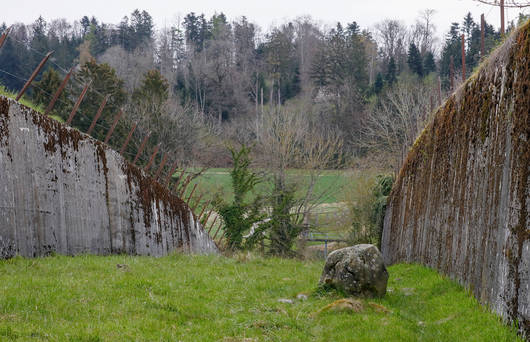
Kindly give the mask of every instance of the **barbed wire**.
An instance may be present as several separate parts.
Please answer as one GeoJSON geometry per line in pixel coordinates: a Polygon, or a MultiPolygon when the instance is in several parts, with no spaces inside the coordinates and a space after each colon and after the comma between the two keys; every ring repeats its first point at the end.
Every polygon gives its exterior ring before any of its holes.
{"type": "MultiPolygon", "coordinates": [[[[32,51],[42,57],[46,56],[47,52],[43,52],[36,49],[32,47],[28,44],[25,44],[27,43],[9,35],[8,38],[9,39],[14,41],[26,48],[32,51]]],[[[47,61],[49,62],[55,66],[64,73],[67,74],[69,71],[69,69],[64,67],[60,65],[54,61],[54,57],[53,56],[47,61]]],[[[97,94],[101,97],[101,101],[106,96],[93,87],[91,91],[97,94]]],[[[75,79],[76,75],[75,74],[73,79],[79,86],[83,87],[85,85],[79,80],[75,79]]]]}
{"type": "MultiPolygon", "coordinates": [[[[7,39],[11,40],[16,43],[21,45],[24,49],[28,49],[38,55],[42,57],[46,56],[47,52],[40,51],[32,47],[24,41],[20,40],[10,34],[7,39]]],[[[87,84],[78,78],[78,75],[74,72],[70,78],[75,86],[82,88],[87,84]]],[[[69,73],[69,69],[55,62],[52,57],[47,61],[65,74],[69,73]]],[[[93,87],[90,87],[90,93],[97,96],[100,104],[107,95],[102,93],[93,87]]],[[[138,158],[139,161],[146,164],[150,158],[144,156],[145,150],[138,158]]],[[[7,72],[4,69],[3,72],[24,82],[28,79],[7,72]]],[[[78,109],[75,115],[80,115],[90,122],[91,118],[87,115],[78,109]]],[[[53,96],[53,95],[34,84],[31,86],[37,88],[49,96],[53,96]]],[[[139,142],[133,139],[129,143],[138,149],[139,142]]],[[[96,127],[106,129],[110,129],[110,125],[109,127],[96,122],[96,127]]],[[[106,107],[117,104],[112,101],[112,95],[106,105],[106,107]]],[[[136,155],[126,151],[123,153],[129,156],[136,157],[136,155]]],[[[70,105],[59,99],[56,100],[66,106],[70,105]]]]}
{"type": "MultiPolygon", "coordinates": [[[[185,179],[179,179],[179,183],[172,184],[168,184],[168,190],[172,192],[178,196],[182,192],[182,196],[186,195],[185,191],[188,185],[190,184],[186,177],[185,179]]],[[[27,79],[25,78],[2,69],[0,69],[0,72],[23,82],[27,79]]],[[[139,154],[138,159],[141,163],[148,164],[152,156],[146,159],[145,154],[139,154]]],[[[41,91],[50,97],[53,95],[36,84],[32,83],[32,87],[37,89],[41,91]]],[[[132,153],[125,150],[122,154],[122,156],[129,156],[130,160],[134,160],[132,159],[135,158],[137,153],[132,153]]],[[[84,113],[78,109],[76,112],[76,115],[80,115],[89,121],[93,120],[88,116],[84,113]]],[[[111,128],[104,125],[96,122],[94,126],[107,130],[111,128]]],[[[195,172],[185,169],[182,169],[184,175],[191,175],[196,174],[195,172]]],[[[58,102],[64,105],[68,106],[69,104],[59,99],[57,99],[58,102]]],[[[151,167],[151,171],[158,171],[158,168],[153,165],[151,167]]],[[[171,175],[162,176],[161,172],[160,181],[171,175]]],[[[166,166],[170,168],[172,167],[171,163],[166,163],[165,167],[166,166]]],[[[132,141],[128,143],[137,143],[132,141]]],[[[137,165],[140,169],[142,167],[137,165]]],[[[181,168],[177,168],[176,171],[181,168]]],[[[171,172],[171,168],[168,172],[171,172]]]]}
{"type": "MultiPolygon", "coordinates": [[[[24,82],[28,79],[2,69],[0,69],[0,72],[23,82],[24,82]]],[[[38,89],[46,95],[51,98],[53,95],[41,87],[34,83],[32,83],[31,87],[38,89]]],[[[102,130],[107,131],[110,129],[110,126],[105,125],[99,121],[95,123],[95,127],[101,128],[102,130]]],[[[90,122],[94,119],[91,118],[79,109],[76,111],[76,115],[79,115],[84,118],[90,122]]],[[[148,161],[146,157],[145,158],[143,154],[139,156],[138,160],[144,163],[148,161]]],[[[124,154],[129,156],[129,157],[133,158],[137,155],[126,151],[124,151],[124,154]]],[[[60,98],[56,101],[65,106],[69,106],[70,104],[61,100],[60,98]]],[[[137,145],[137,141],[129,142],[137,145]]],[[[106,121],[101,121],[104,122],[106,121]]]]}

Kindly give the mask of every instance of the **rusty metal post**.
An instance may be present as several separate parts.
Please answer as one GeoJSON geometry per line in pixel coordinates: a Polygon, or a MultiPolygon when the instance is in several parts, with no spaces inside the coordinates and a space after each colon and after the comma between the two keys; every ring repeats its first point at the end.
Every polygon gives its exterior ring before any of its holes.
{"type": "Polygon", "coordinates": [[[122,115],[123,114],[123,110],[121,108],[116,116],[114,121],[111,127],[104,140],[104,143],[107,144],[114,130],[117,125],[118,121],[122,115]]]}
{"type": "Polygon", "coordinates": [[[177,178],[176,185],[178,186],[184,176],[185,170],[186,169],[183,169],[180,174],[178,180],[177,178]]]}
{"type": "Polygon", "coordinates": [[[207,216],[205,220],[204,221],[204,225],[205,227],[211,215],[214,210],[213,209],[209,211],[207,216]]]}
{"type": "Polygon", "coordinates": [[[66,75],[59,87],[55,93],[51,101],[45,111],[45,115],[49,114],[53,108],[60,95],[61,94],[70,78],[73,71],[73,66],[66,75]]]}
{"type": "Polygon", "coordinates": [[[450,56],[450,83],[451,89],[453,92],[454,88],[454,61],[453,56],[450,56]]]}
{"type": "Polygon", "coordinates": [[[0,37],[0,48],[2,47],[6,40],[13,26],[9,27],[0,37]]]}
{"type": "Polygon", "coordinates": [[[186,180],[183,185],[178,195],[178,197],[183,197],[187,188],[187,187],[191,181],[191,175],[192,177],[191,173],[186,179],[186,180]]]}
{"type": "MultiPolygon", "coordinates": [[[[213,241],[215,242],[217,246],[220,246],[222,241],[224,240],[222,239],[226,236],[226,232],[224,230],[220,237],[218,241],[217,239],[217,242],[213,241]]],[[[227,243],[224,245],[226,246],[229,244],[227,243]]]]}
{"type": "Polygon", "coordinates": [[[157,170],[154,177],[155,180],[158,180],[159,177],[161,172],[167,161],[168,155],[167,153],[164,153],[163,157],[158,169],[157,170]]]}
{"type": "Polygon", "coordinates": [[[505,35],[505,22],[504,5],[504,0],[500,0],[500,7],[501,25],[501,37],[504,37],[505,35]]]}
{"type": "Polygon", "coordinates": [[[179,188],[180,183],[184,175],[185,171],[185,169],[183,169],[179,177],[175,183],[174,190],[175,191],[177,196],[180,197],[180,194],[181,190],[179,188]]]}
{"type": "Polygon", "coordinates": [[[195,184],[194,184],[193,188],[186,202],[186,204],[189,208],[189,204],[192,197],[197,187],[197,183],[195,184]]]}
{"type": "Polygon", "coordinates": [[[53,51],[47,53],[45,57],[43,58],[30,77],[26,82],[23,87],[18,94],[16,98],[16,101],[18,101],[29,87],[47,61],[53,52],[53,51]]]}
{"type": "Polygon", "coordinates": [[[144,167],[144,171],[147,173],[154,161],[154,159],[158,153],[159,147],[160,149],[160,144],[159,144],[157,145],[156,145],[152,154],[149,160],[147,165],[144,167]]]}
{"type": "Polygon", "coordinates": [[[200,203],[200,201],[201,201],[204,194],[202,192],[201,194],[197,200],[192,208],[191,207],[192,212],[196,212],[195,211],[200,203]]]}
{"type": "Polygon", "coordinates": [[[465,36],[466,35],[462,34],[462,82],[465,82],[466,78],[466,64],[465,47],[465,36]]]}
{"type": "MultiPolygon", "coordinates": [[[[208,234],[209,236],[212,229],[215,224],[218,217],[217,215],[214,219],[213,223],[211,224],[209,230],[208,229],[208,234]]],[[[208,222],[205,222],[205,226],[207,223],[208,222]]]]}
{"type": "Polygon", "coordinates": [[[144,139],[141,144],[133,161],[133,164],[137,164],[136,163],[144,149],[148,139],[149,139],[151,133],[149,132],[144,139]]]}
{"type": "Polygon", "coordinates": [[[70,114],[66,122],[67,125],[70,125],[81,103],[91,83],[90,81],[89,83],[85,85],[83,89],[70,114]]]}
{"type": "Polygon", "coordinates": [[[0,48],[2,47],[7,37],[7,35],[5,31],[0,37],[0,48]]]}
{"type": "Polygon", "coordinates": [[[166,187],[169,185],[171,178],[174,172],[176,171],[178,163],[176,160],[171,167],[169,172],[165,179],[164,183],[166,187]]]}
{"type": "Polygon", "coordinates": [[[131,139],[134,132],[137,126],[137,122],[135,122],[128,135],[119,152],[122,156],[124,154],[126,147],[127,147],[130,140],[131,139]]]}
{"type": "Polygon", "coordinates": [[[213,238],[212,239],[212,240],[216,240],[214,239],[218,236],[217,235],[221,229],[222,225],[223,224],[220,224],[213,238]]]}
{"type": "Polygon", "coordinates": [[[89,135],[90,135],[96,124],[96,123],[100,117],[105,106],[110,96],[111,95],[106,95],[99,107],[97,112],[87,132],[85,132],[89,135]]]}
{"type": "Polygon", "coordinates": [[[481,16],[481,56],[482,58],[485,57],[485,18],[483,13],[481,16]]]}
{"type": "Polygon", "coordinates": [[[211,201],[208,201],[202,209],[200,215],[199,213],[198,219],[200,220],[202,216],[204,213],[204,212],[209,205],[210,205],[211,201]]]}

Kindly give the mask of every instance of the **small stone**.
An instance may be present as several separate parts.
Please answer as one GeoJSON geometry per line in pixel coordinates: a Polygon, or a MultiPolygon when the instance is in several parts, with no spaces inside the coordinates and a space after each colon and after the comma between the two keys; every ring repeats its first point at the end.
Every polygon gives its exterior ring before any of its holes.
{"type": "Polygon", "coordinates": [[[299,293],[296,297],[298,300],[305,301],[308,299],[308,295],[304,293],[299,293]]]}
{"type": "Polygon", "coordinates": [[[289,304],[294,304],[294,301],[291,299],[280,298],[279,300],[278,298],[278,302],[280,303],[289,304]]]}
{"type": "Polygon", "coordinates": [[[446,323],[455,318],[457,316],[454,314],[452,315],[451,315],[443,319],[441,319],[433,323],[438,325],[446,323]]]}
{"type": "Polygon", "coordinates": [[[406,296],[410,296],[414,294],[414,290],[416,289],[412,288],[401,288],[401,292],[406,296]]]}

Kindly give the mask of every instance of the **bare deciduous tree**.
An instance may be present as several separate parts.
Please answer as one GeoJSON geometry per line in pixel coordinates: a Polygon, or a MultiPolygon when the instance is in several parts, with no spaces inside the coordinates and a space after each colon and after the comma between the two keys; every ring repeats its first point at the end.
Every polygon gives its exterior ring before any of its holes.
{"type": "Polygon", "coordinates": [[[429,118],[431,100],[435,101],[433,95],[434,83],[427,81],[420,81],[416,78],[411,78],[400,79],[397,84],[386,92],[379,106],[369,111],[362,127],[362,134],[359,143],[362,146],[372,149],[389,152],[394,155],[399,155],[403,148],[412,145],[417,135],[422,130],[429,118]]]}
{"type": "Polygon", "coordinates": [[[98,62],[109,64],[116,72],[120,79],[124,80],[126,89],[131,92],[139,86],[144,75],[147,71],[155,68],[154,60],[154,56],[152,52],[152,48],[138,49],[131,53],[128,52],[120,46],[116,45],[104,51],[106,52],[98,59],[98,62]],[[134,69],[134,73],[130,71],[134,69]]]}
{"type": "Polygon", "coordinates": [[[264,113],[258,144],[261,155],[261,164],[270,171],[273,184],[270,209],[271,213],[270,228],[271,248],[273,253],[282,254],[289,253],[294,240],[303,229],[303,223],[311,210],[320,203],[326,192],[316,193],[315,188],[316,182],[326,168],[332,168],[337,161],[337,152],[342,148],[342,138],[334,131],[324,131],[311,123],[310,115],[295,108],[276,107],[264,113]],[[306,172],[295,174],[288,174],[288,168],[302,169],[306,172]]]}
{"type": "MultiPolygon", "coordinates": [[[[505,0],[504,2],[504,6],[510,8],[521,8],[530,7],[530,1],[509,0],[505,0]]],[[[500,6],[500,0],[472,0],[474,1],[490,5],[499,6],[500,6]]]]}
{"type": "Polygon", "coordinates": [[[415,25],[412,26],[410,36],[410,40],[419,48],[422,55],[429,51],[433,52],[433,46],[436,42],[436,36],[435,38],[436,28],[433,22],[433,18],[435,11],[431,9],[427,9],[422,11],[416,21],[415,25]]]}
{"type": "Polygon", "coordinates": [[[400,68],[406,63],[407,44],[407,28],[403,23],[397,20],[386,19],[375,25],[376,38],[379,44],[383,58],[388,61],[392,56],[400,68]]]}

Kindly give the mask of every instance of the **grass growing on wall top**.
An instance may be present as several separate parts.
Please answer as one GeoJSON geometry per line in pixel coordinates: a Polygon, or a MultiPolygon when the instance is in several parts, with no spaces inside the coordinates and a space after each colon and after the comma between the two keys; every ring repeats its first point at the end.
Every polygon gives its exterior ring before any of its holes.
{"type": "MultiPolygon", "coordinates": [[[[40,106],[35,105],[32,101],[28,100],[24,95],[18,102],[42,114],[44,113],[44,109],[43,107],[39,105],[40,106]]],[[[17,95],[16,93],[12,92],[5,88],[5,86],[0,85],[0,95],[4,96],[11,99],[15,99],[17,95]]],[[[60,117],[56,115],[49,115],[49,117],[53,119],[62,123],[64,123],[64,120],[60,117]]]]}
{"type": "MultiPolygon", "coordinates": [[[[44,110],[41,106],[37,106],[26,98],[24,95],[18,102],[38,112],[42,113],[45,111],[44,110]]],[[[15,99],[17,95],[17,94],[9,90],[4,86],[0,85],[0,95],[4,96],[11,99],[15,99]]]]}
{"type": "Polygon", "coordinates": [[[372,301],[385,307],[389,312],[380,312],[365,299],[362,313],[328,312],[314,315],[320,309],[340,297],[332,294],[320,295],[315,290],[323,266],[323,262],[303,262],[292,260],[251,257],[230,258],[180,255],[160,258],[117,256],[105,257],[88,256],[35,259],[17,258],[0,262],[0,340],[67,341],[340,341],[519,341],[513,329],[503,325],[498,318],[479,305],[462,287],[426,268],[414,265],[398,265],[390,267],[389,292],[385,298],[372,301]],[[307,301],[295,300],[296,295],[302,292],[310,294],[307,301]],[[280,298],[293,299],[293,304],[277,302],[280,298]]]}

